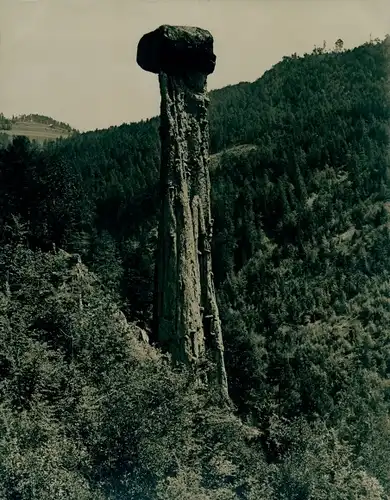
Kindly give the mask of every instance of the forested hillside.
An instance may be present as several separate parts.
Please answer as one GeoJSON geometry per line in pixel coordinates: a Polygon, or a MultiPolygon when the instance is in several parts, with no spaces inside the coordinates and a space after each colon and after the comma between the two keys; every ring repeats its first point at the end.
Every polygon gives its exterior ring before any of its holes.
{"type": "Polygon", "coordinates": [[[34,114],[14,116],[10,119],[5,117],[3,113],[0,113],[0,145],[7,146],[11,142],[13,137],[20,136],[28,137],[31,141],[35,141],[39,144],[43,144],[48,141],[63,137],[67,137],[78,132],[69,125],[63,122],[59,122],[49,117],[42,115],[34,114]]]}
{"type": "Polygon", "coordinates": [[[189,373],[173,370],[162,353],[136,339],[137,324],[150,333],[156,229],[159,206],[158,176],[160,153],[157,118],[58,140],[39,147],[20,136],[0,151],[0,393],[0,499],[228,499],[329,500],[390,498],[390,328],[390,300],[389,39],[367,43],[352,50],[315,50],[310,55],[286,57],[255,82],[230,86],[210,93],[212,209],[214,220],[213,264],[223,327],[230,392],[235,406],[234,414],[217,408],[213,395],[195,391],[189,373]],[[80,254],[82,264],[69,254],[80,254]]]}

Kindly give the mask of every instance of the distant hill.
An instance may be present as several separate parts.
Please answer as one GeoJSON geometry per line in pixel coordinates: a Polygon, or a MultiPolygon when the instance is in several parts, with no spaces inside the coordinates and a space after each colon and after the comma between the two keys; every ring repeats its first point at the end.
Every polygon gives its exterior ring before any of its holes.
{"type": "Polygon", "coordinates": [[[15,116],[11,118],[7,118],[0,112],[0,144],[7,144],[12,137],[19,136],[24,136],[41,143],[63,137],[68,137],[78,131],[66,123],[60,122],[50,117],[37,114],[32,114],[15,116]]]}

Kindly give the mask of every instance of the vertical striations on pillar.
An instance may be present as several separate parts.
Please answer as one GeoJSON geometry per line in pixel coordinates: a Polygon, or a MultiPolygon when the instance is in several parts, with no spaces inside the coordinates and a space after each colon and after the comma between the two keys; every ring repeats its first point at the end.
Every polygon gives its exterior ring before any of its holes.
{"type": "Polygon", "coordinates": [[[213,37],[208,31],[197,28],[165,25],[143,36],[138,45],[137,62],[144,69],[158,74],[161,94],[161,161],[160,180],[162,197],[156,269],[155,327],[159,342],[171,352],[174,361],[197,366],[208,357],[214,363],[210,382],[217,383],[224,398],[228,400],[228,391],[221,326],[215,294],[211,256],[212,222],[210,204],[208,99],[207,92],[207,75],[214,70],[216,57],[213,52],[213,37]]]}

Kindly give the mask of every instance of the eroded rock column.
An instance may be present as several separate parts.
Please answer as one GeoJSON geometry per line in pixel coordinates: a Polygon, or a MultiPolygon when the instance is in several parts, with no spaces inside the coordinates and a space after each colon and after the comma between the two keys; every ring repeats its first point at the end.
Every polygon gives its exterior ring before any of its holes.
{"type": "Polygon", "coordinates": [[[159,228],[159,239],[156,276],[155,326],[159,342],[171,352],[174,360],[197,366],[207,358],[213,361],[214,368],[211,372],[211,381],[217,383],[224,398],[228,399],[227,380],[224,362],[222,333],[215,293],[211,259],[212,220],[210,210],[210,181],[208,165],[209,155],[208,102],[206,82],[208,74],[214,71],[216,58],[213,52],[213,37],[208,31],[198,28],[165,25],[143,36],[138,45],[137,61],[141,68],[159,75],[161,98],[161,124],[160,128],[162,151],[160,179],[162,193],[162,207],[159,228]]]}

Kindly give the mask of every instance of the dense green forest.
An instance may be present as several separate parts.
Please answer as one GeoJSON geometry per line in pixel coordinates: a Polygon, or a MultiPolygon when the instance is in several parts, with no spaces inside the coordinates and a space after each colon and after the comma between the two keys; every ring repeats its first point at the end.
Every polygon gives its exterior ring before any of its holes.
{"type": "Polygon", "coordinates": [[[154,266],[159,206],[158,180],[160,149],[157,118],[57,140],[41,147],[20,136],[0,152],[0,500],[48,499],[253,500],[380,500],[390,498],[390,288],[389,41],[386,37],[346,51],[339,42],[334,52],[316,48],[311,55],[285,57],[255,82],[233,85],[210,93],[210,130],[212,201],[214,222],[213,265],[224,335],[227,371],[234,410],[218,408],[215,393],[195,390],[190,373],[170,367],[168,356],[138,339],[139,326],[150,335],[154,266]]]}

